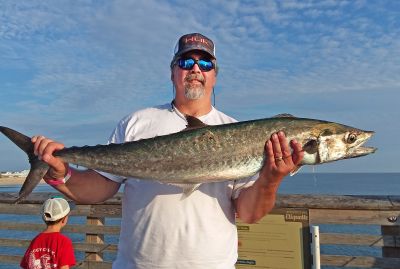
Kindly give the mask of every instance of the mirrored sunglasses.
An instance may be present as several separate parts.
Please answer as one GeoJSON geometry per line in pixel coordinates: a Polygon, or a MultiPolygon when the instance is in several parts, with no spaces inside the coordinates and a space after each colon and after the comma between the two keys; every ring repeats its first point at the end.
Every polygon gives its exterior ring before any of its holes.
{"type": "Polygon", "coordinates": [[[214,65],[212,61],[211,60],[207,60],[201,59],[197,60],[192,58],[182,58],[177,61],[178,66],[182,69],[187,70],[191,70],[195,64],[197,64],[200,70],[203,71],[207,72],[213,69],[214,67],[214,65]]]}

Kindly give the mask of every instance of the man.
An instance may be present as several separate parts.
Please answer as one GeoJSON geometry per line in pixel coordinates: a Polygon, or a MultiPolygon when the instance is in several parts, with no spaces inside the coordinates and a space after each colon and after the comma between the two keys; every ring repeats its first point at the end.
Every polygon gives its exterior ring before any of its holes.
{"type": "MultiPolygon", "coordinates": [[[[55,151],[62,149],[64,145],[41,136],[36,136],[31,139],[35,144],[35,153],[52,167],[44,178],[58,190],[74,200],[85,203],[94,203],[103,201],[113,196],[118,190],[121,183],[125,183],[124,194],[122,203],[123,209],[120,238],[117,257],[112,268],[188,268],[195,269],[214,268],[233,269],[237,258],[237,233],[235,223],[235,212],[245,222],[254,223],[266,214],[273,208],[278,187],[283,178],[299,164],[303,156],[300,144],[295,141],[290,141],[291,149],[283,132],[279,132],[270,138],[266,137],[266,161],[257,178],[223,182],[203,184],[187,198],[182,199],[182,191],[179,187],[146,180],[126,179],[117,176],[91,170],[83,171],[74,171],[51,154],[55,151]]],[[[234,122],[234,119],[215,109],[210,102],[217,75],[217,63],[213,41],[201,34],[193,33],[182,36],[178,41],[171,64],[171,78],[176,94],[172,103],[135,112],[121,120],[108,142],[117,143],[148,138],[178,132],[186,127],[185,115],[195,116],[208,125],[215,125],[234,122]]]]}

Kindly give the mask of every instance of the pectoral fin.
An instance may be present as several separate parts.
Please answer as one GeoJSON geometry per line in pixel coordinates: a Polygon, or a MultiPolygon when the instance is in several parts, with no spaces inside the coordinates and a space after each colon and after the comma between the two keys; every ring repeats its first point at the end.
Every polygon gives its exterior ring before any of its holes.
{"type": "Polygon", "coordinates": [[[289,175],[292,176],[293,176],[298,173],[298,171],[303,167],[300,165],[298,166],[293,170],[291,171],[289,175]]]}
{"type": "Polygon", "coordinates": [[[183,199],[188,197],[189,196],[200,187],[201,183],[197,184],[169,184],[180,188],[181,188],[183,193],[183,199]]]}

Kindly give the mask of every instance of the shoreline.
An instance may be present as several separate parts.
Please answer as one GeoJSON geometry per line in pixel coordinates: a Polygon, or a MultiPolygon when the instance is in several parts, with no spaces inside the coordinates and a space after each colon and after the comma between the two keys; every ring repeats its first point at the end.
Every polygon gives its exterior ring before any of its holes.
{"type": "MultiPolygon", "coordinates": [[[[0,177],[0,186],[9,185],[22,185],[24,182],[26,178],[24,177],[0,177]]],[[[41,184],[46,184],[43,179],[38,183],[41,184]]]]}

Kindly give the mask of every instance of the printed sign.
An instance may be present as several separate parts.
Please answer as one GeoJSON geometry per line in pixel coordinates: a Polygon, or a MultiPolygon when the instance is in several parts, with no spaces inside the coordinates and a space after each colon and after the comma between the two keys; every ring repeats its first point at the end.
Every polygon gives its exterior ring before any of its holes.
{"type": "Polygon", "coordinates": [[[235,267],[239,269],[307,269],[311,268],[309,222],[307,209],[278,209],[273,211],[255,224],[246,224],[237,219],[237,225],[239,241],[239,257],[235,267]]]}

